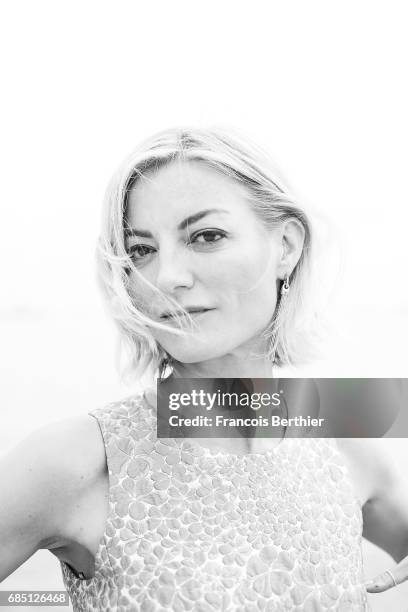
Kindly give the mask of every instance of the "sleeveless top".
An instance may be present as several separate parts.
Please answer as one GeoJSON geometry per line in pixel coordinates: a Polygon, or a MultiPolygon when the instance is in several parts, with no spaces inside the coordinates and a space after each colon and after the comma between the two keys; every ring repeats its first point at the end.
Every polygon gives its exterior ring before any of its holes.
{"type": "Polygon", "coordinates": [[[104,441],[109,475],[109,511],[104,533],[96,553],[94,578],[80,580],[68,565],[61,561],[63,580],[72,602],[74,611],[209,612],[282,612],[286,611],[313,612],[327,611],[356,612],[370,610],[364,585],[362,554],[362,509],[354,493],[350,474],[334,439],[286,439],[266,452],[238,455],[203,447],[191,439],[158,439],[156,433],[157,415],[143,393],[89,412],[98,421],[104,441]]]}

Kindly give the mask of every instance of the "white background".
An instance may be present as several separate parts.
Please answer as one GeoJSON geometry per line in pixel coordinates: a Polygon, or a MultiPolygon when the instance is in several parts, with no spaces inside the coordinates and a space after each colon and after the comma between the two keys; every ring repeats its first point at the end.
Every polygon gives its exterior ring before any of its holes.
{"type": "MultiPolygon", "coordinates": [[[[99,224],[101,200],[108,178],[124,156],[145,136],[172,125],[230,125],[243,131],[269,150],[306,204],[324,218],[332,230],[321,239],[329,248],[336,240],[342,252],[330,276],[334,290],[330,304],[339,335],[330,350],[330,373],[335,376],[407,377],[406,349],[408,340],[407,241],[407,183],[408,101],[406,72],[408,47],[405,2],[250,1],[96,2],[17,1],[2,3],[0,42],[2,63],[1,128],[1,294],[0,309],[2,373],[0,450],[6,450],[43,423],[81,413],[133,392],[120,384],[114,364],[115,332],[103,309],[95,284],[94,251],[99,224]]],[[[42,550],[1,585],[3,589],[62,588],[57,560],[42,550]]],[[[374,610],[403,611],[408,592],[404,585],[387,593],[369,597],[374,610]]],[[[364,543],[367,578],[395,564],[384,552],[364,543]]],[[[406,462],[405,440],[394,442],[396,460],[406,462]]]]}

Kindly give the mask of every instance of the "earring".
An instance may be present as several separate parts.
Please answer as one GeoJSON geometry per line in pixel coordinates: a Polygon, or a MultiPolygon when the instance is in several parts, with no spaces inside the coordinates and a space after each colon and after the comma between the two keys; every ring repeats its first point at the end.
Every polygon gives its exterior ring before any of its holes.
{"type": "Polygon", "coordinates": [[[275,321],[280,317],[282,309],[290,289],[289,278],[289,276],[286,272],[280,291],[280,297],[278,306],[275,317],[275,321]]]}
{"type": "Polygon", "coordinates": [[[289,282],[289,276],[290,275],[286,274],[281,289],[281,299],[284,294],[286,296],[289,291],[290,287],[289,282]]]}
{"type": "Polygon", "coordinates": [[[272,325],[271,344],[271,348],[269,354],[272,365],[275,363],[277,346],[278,344],[278,331],[281,325],[281,321],[282,313],[284,309],[284,305],[290,289],[289,278],[289,274],[285,274],[284,280],[281,286],[280,293],[280,297],[276,312],[273,321],[272,325]]]}

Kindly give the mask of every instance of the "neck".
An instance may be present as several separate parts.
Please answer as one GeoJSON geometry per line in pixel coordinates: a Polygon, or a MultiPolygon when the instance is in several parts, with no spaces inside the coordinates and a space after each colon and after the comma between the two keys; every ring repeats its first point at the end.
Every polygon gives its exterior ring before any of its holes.
{"type": "Polygon", "coordinates": [[[219,359],[215,359],[208,361],[190,364],[175,362],[172,375],[175,378],[270,378],[274,377],[274,368],[270,361],[263,358],[250,360],[240,359],[234,356],[228,357],[225,356],[219,359]]]}

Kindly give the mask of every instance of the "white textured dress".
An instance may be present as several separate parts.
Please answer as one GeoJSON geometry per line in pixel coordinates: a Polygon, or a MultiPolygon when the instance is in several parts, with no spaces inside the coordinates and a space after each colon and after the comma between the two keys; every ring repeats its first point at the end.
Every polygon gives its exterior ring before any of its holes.
{"type": "Polygon", "coordinates": [[[109,471],[109,514],[95,560],[95,577],[88,580],[80,580],[66,563],[61,562],[63,578],[75,611],[208,612],[279,612],[283,611],[316,612],[323,611],[360,612],[369,610],[364,582],[361,547],[362,533],[362,513],[345,463],[334,439],[287,439],[264,453],[240,455],[210,450],[191,440],[157,439],[155,412],[143,393],[90,412],[98,421],[104,440],[109,471]]]}

